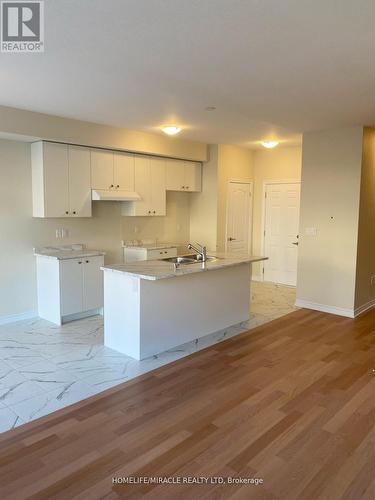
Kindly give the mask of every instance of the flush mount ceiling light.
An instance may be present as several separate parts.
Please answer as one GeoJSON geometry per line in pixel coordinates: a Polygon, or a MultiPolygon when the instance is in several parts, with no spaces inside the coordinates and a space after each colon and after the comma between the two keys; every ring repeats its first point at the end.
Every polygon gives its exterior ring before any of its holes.
{"type": "Polygon", "coordinates": [[[263,147],[270,149],[271,149],[277,146],[280,143],[277,141],[262,141],[261,143],[263,147]]]}
{"type": "Polygon", "coordinates": [[[181,127],[175,126],[166,126],[162,127],[162,131],[166,134],[169,135],[174,135],[178,134],[181,130],[181,127]]]}

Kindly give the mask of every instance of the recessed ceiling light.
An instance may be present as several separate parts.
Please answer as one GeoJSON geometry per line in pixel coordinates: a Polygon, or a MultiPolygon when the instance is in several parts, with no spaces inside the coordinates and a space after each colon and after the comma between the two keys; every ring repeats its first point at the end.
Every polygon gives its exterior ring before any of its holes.
{"type": "Polygon", "coordinates": [[[279,141],[262,141],[261,143],[263,147],[270,149],[274,148],[275,147],[279,144],[279,141]]]}
{"type": "Polygon", "coordinates": [[[165,134],[170,135],[174,135],[178,134],[181,130],[181,127],[175,126],[164,126],[166,127],[162,127],[162,130],[165,134]]]}
{"type": "Polygon", "coordinates": [[[207,111],[212,111],[216,110],[216,107],[214,106],[208,106],[204,109],[207,111]]]}

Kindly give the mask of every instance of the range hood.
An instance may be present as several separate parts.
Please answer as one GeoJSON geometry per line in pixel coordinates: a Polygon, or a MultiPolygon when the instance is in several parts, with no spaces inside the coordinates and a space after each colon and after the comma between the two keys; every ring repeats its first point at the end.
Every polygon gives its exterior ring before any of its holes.
{"type": "Polygon", "coordinates": [[[142,200],[139,194],[133,191],[115,190],[92,190],[92,201],[131,201],[142,200]]]}

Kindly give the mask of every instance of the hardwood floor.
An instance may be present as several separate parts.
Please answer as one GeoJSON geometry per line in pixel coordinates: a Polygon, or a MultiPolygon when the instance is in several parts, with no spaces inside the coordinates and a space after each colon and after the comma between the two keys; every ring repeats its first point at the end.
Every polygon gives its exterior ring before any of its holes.
{"type": "Polygon", "coordinates": [[[251,331],[163,367],[99,395],[4,434],[0,436],[0,499],[68,499],[125,498],[192,499],[228,498],[235,499],[375,499],[375,310],[354,320],[311,311],[300,310],[251,331]],[[112,484],[112,477],[224,477],[261,478],[265,482],[257,486],[242,484],[112,484]]]}

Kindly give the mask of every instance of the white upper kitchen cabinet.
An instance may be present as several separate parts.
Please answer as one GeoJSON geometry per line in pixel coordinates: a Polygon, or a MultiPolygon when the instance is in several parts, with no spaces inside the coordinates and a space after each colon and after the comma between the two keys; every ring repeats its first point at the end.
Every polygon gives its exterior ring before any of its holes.
{"type": "Polygon", "coordinates": [[[185,173],[185,183],[184,181],[185,190],[191,192],[200,192],[202,188],[202,167],[200,163],[196,162],[185,162],[184,175],[185,173]]]}
{"type": "Polygon", "coordinates": [[[89,151],[84,148],[80,148],[63,144],[40,141],[31,145],[32,170],[33,216],[45,218],[70,217],[87,217],[91,216],[89,151]]]}
{"type": "Polygon", "coordinates": [[[201,164],[197,162],[193,162],[178,160],[166,160],[166,186],[167,190],[180,191],[197,192],[201,191],[201,164]]]}
{"type": "Polygon", "coordinates": [[[133,154],[99,150],[91,150],[91,185],[93,190],[111,190],[134,191],[134,167],[134,156],[133,154]]]}
{"type": "Polygon", "coordinates": [[[165,161],[162,159],[143,156],[135,156],[135,191],[140,195],[141,200],[133,202],[124,202],[122,208],[122,214],[130,216],[159,216],[166,215],[166,182],[165,161]]]}
{"type": "Polygon", "coordinates": [[[165,160],[157,158],[150,158],[150,171],[151,195],[150,208],[152,211],[152,215],[165,216],[166,214],[166,179],[165,160]]]}
{"type": "Polygon", "coordinates": [[[106,190],[114,188],[114,153],[110,151],[100,150],[96,150],[92,149],[90,153],[91,153],[91,185],[92,189],[99,190],[106,190]]]}
{"type": "Polygon", "coordinates": [[[135,191],[135,160],[134,155],[125,153],[120,153],[114,152],[114,167],[113,182],[115,189],[119,189],[125,191],[135,191]]]}
{"type": "Polygon", "coordinates": [[[91,204],[91,185],[90,162],[90,152],[87,148],[74,146],[68,146],[68,167],[69,189],[69,199],[70,215],[78,217],[91,217],[92,213],[91,204]]]}

